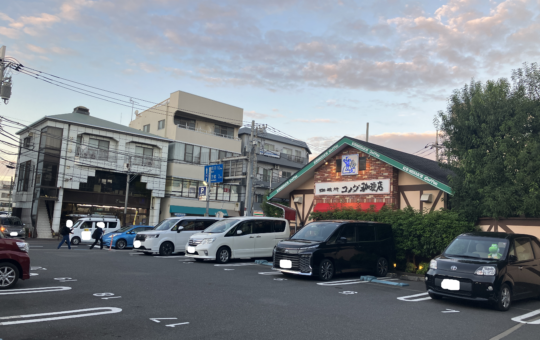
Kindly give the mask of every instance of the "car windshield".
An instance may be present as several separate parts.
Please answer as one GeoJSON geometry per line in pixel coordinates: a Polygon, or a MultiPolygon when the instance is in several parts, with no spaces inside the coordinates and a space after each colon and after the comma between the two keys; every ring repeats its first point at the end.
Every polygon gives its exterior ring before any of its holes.
{"type": "Polygon", "coordinates": [[[468,236],[462,236],[457,238],[448,246],[443,255],[450,257],[477,258],[478,259],[496,259],[503,260],[507,257],[509,240],[497,238],[468,236]]]}
{"type": "Polygon", "coordinates": [[[217,222],[213,224],[202,232],[207,233],[223,233],[225,232],[234,225],[241,220],[235,219],[225,219],[217,222]]]}
{"type": "Polygon", "coordinates": [[[79,228],[83,222],[83,220],[78,220],[73,226],[72,228],[79,228]]]}
{"type": "Polygon", "coordinates": [[[126,226],[128,227],[124,227],[116,231],[115,233],[123,233],[133,228],[132,226],[126,226]]]}
{"type": "Polygon", "coordinates": [[[168,230],[172,228],[179,220],[177,219],[165,219],[167,220],[163,220],[156,225],[153,229],[154,230],[168,230]]]}
{"type": "Polygon", "coordinates": [[[320,241],[318,242],[326,241],[339,226],[340,224],[333,222],[314,222],[307,225],[303,228],[290,239],[293,240],[297,240],[320,241]]]}

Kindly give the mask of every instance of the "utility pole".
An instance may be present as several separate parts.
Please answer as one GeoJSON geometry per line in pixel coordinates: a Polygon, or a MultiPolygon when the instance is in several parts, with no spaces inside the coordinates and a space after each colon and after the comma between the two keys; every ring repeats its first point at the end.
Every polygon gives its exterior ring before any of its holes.
{"type": "Polygon", "coordinates": [[[209,217],[209,212],[210,194],[210,190],[212,174],[212,167],[210,167],[209,170],[209,175],[206,184],[206,208],[205,217],[209,217]]]}
{"type": "Polygon", "coordinates": [[[246,197],[246,201],[247,207],[245,213],[246,216],[252,216],[252,203],[253,171],[253,161],[255,157],[253,152],[255,148],[253,144],[254,140],[253,138],[254,136],[255,121],[252,119],[251,131],[251,135],[249,140],[248,153],[248,169],[247,178],[246,197]]]}
{"type": "Polygon", "coordinates": [[[0,88],[3,83],[4,71],[5,67],[4,65],[6,49],[6,46],[2,46],[0,49],[0,88]]]}
{"type": "Polygon", "coordinates": [[[126,193],[125,197],[124,216],[124,226],[127,226],[127,212],[128,198],[129,192],[130,174],[130,170],[131,156],[128,156],[128,163],[126,163],[127,170],[126,177],[126,193]]]}
{"type": "Polygon", "coordinates": [[[10,212],[13,213],[12,202],[12,197],[13,181],[13,177],[12,175],[10,183],[9,200],[9,204],[10,212]]]}
{"type": "Polygon", "coordinates": [[[369,121],[366,126],[366,142],[369,142],[369,121]]]}

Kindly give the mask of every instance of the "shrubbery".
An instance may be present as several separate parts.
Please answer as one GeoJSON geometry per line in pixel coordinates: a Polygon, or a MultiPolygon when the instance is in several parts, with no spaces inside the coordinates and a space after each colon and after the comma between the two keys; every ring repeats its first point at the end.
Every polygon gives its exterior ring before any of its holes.
{"type": "Polygon", "coordinates": [[[398,265],[398,269],[405,270],[408,262],[414,265],[414,268],[418,268],[417,264],[424,262],[441,253],[452,240],[459,234],[478,230],[474,224],[460,217],[457,212],[446,210],[435,211],[430,213],[417,211],[410,208],[399,210],[394,210],[388,207],[384,207],[378,212],[371,210],[366,211],[351,209],[337,209],[326,212],[315,212],[311,214],[313,220],[355,220],[380,222],[392,225],[396,249],[396,257],[398,265]]]}

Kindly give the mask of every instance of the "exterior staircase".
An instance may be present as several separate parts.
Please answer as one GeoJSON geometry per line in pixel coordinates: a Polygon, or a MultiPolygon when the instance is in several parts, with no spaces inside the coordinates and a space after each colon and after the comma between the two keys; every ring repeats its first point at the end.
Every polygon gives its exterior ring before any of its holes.
{"type": "Polygon", "coordinates": [[[37,224],[37,237],[40,238],[48,238],[52,239],[53,238],[51,230],[51,222],[50,222],[48,210],[46,204],[43,203],[45,202],[40,202],[38,209],[37,224]]]}

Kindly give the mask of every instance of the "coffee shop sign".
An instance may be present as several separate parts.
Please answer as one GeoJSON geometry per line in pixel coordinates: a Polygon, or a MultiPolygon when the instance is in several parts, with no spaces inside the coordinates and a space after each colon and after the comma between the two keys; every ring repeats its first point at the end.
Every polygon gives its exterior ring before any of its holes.
{"type": "Polygon", "coordinates": [[[383,179],[381,180],[355,181],[339,182],[315,183],[315,195],[351,195],[374,194],[390,194],[390,179],[383,179]]]}

